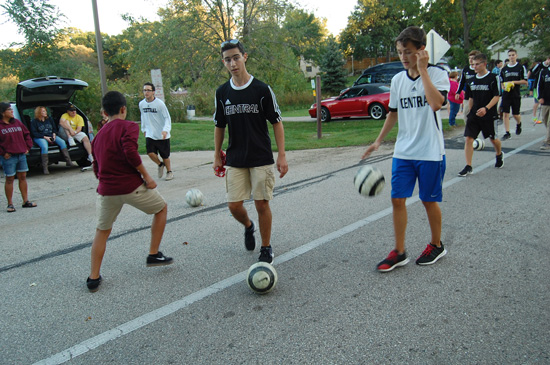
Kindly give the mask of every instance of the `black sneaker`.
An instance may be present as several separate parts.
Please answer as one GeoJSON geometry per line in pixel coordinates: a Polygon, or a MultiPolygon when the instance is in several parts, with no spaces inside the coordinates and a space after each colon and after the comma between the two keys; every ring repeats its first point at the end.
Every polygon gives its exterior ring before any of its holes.
{"type": "Polygon", "coordinates": [[[496,156],[496,159],[495,168],[502,168],[503,164],[503,154],[501,151],[501,154],[496,156]]]}
{"type": "Polygon", "coordinates": [[[99,278],[95,279],[90,279],[90,277],[87,278],[86,282],[87,288],[88,288],[90,292],[94,292],[98,291],[102,278],[100,275],[99,278]]]}
{"type": "Polygon", "coordinates": [[[245,232],[244,234],[245,238],[244,243],[247,250],[252,251],[255,249],[255,244],[256,246],[254,234],[255,230],[255,225],[253,221],[251,221],[251,226],[247,228],[245,228],[245,232]]]}
{"type": "Polygon", "coordinates": [[[274,258],[274,254],[273,254],[271,246],[262,246],[260,250],[260,254],[259,259],[260,262],[272,263],[274,258]]]}
{"type": "Polygon", "coordinates": [[[506,132],[501,139],[503,141],[507,141],[505,140],[511,139],[511,135],[510,132],[506,132]]]}
{"type": "Polygon", "coordinates": [[[516,135],[520,135],[522,131],[521,124],[520,122],[518,125],[517,123],[516,130],[516,135]]]}
{"type": "Polygon", "coordinates": [[[381,272],[388,272],[393,270],[394,268],[406,265],[410,261],[406,254],[407,253],[398,254],[397,250],[392,250],[386,259],[380,262],[377,266],[377,270],[381,272]]]}
{"type": "Polygon", "coordinates": [[[473,173],[473,169],[470,165],[466,165],[463,170],[458,173],[458,176],[463,177],[468,176],[466,175],[471,174],[473,173]]]}
{"type": "Polygon", "coordinates": [[[162,254],[162,252],[158,251],[159,252],[155,255],[148,255],[146,262],[146,267],[161,266],[168,265],[173,263],[173,259],[171,257],[167,257],[162,254]]]}
{"type": "Polygon", "coordinates": [[[433,264],[442,257],[446,255],[447,252],[442,243],[440,247],[435,246],[429,243],[426,248],[420,256],[416,259],[416,264],[421,265],[429,265],[433,264]]]}

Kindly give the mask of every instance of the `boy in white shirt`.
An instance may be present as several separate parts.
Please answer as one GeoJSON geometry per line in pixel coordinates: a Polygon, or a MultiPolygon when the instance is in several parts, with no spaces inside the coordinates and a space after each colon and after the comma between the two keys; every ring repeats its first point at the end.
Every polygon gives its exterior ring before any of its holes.
{"type": "Polygon", "coordinates": [[[442,186],[446,165],[442,124],[439,110],[445,105],[450,85],[446,71],[436,66],[428,65],[429,55],[426,50],[426,33],[419,27],[411,26],[402,31],[396,40],[396,48],[405,70],[394,76],[391,83],[389,113],[382,129],[375,142],[368,147],[362,157],[364,159],[378,149],[383,140],[399,120],[399,129],[394,151],[392,167],[392,193],[393,218],[395,237],[395,247],[386,258],[377,265],[377,271],[388,272],[409,262],[405,249],[405,235],[407,223],[406,199],[412,195],[417,179],[419,183],[419,196],[426,210],[431,232],[431,240],[424,251],[416,260],[417,265],[429,265],[434,263],[447,253],[441,241],[442,214],[438,202],[442,202],[442,186]]]}
{"type": "Polygon", "coordinates": [[[139,107],[141,114],[141,129],[146,139],[146,151],[151,160],[158,165],[158,178],[162,178],[165,166],[167,171],[165,180],[173,180],[173,174],[170,159],[170,142],[171,118],[165,103],[161,100],[155,97],[155,86],[150,82],[143,84],[143,91],[145,98],[139,103],[139,107]],[[159,154],[163,161],[158,158],[159,154]]]}

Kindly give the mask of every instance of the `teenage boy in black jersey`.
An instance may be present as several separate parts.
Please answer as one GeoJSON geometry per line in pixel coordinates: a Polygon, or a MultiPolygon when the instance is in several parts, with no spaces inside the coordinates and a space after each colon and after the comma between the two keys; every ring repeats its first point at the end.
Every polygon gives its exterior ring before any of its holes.
{"type": "Polygon", "coordinates": [[[482,131],[484,138],[489,138],[495,148],[496,154],[496,160],[495,167],[500,169],[503,165],[503,155],[501,149],[501,142],[495,134],[494,121],[497,117],[497,105],[500,98],[497,76],[487,70],[487,57],[483,54],[479,54],[474,57],[474,66],[476,75],[467,86],[466,93],[469,97],[470,108],[464,133],[465,139],[465,144],[464,148],[466,161],[466,166],[458,175],[463,177],[472,173],[473,142],[482,131]]]}
{"type": "Polygon", "coordinates": [[[527,73],[525,67],[518,62],[517,61],[517,51],[513,49],[508,50],[509,63],[502,68],[500,75],[500,80],[502,83],[502,99],[503,119],[506,132],[502,137],[502,141],[504,141],[511,138],[510,132],[510,109],[516,122],[516,135],[520,135],[522,131],[521,124],[520,108],[521,106],[521,98],[520,91],[521,85],[527,85],[526,75],[527,73]]]}
{"type": "Polygon", "coordinates": [[[245,248],[250,251],[255,250],[254,224],[250,219],[243,202],[253,196],[258,215],[260,232],[262,240],[259,261],[271,263],[274,257],[270,243],[271,236],[272,218],[269,202],[272,198],[275,179],[273,168],[274,160],[266,121],[271,122],[278,150],[276,165],[281,179],[288,172],[288,165],[286,161],[284,131],[281,114],[274,94],[271,88],[248,73],[246,67],[248,55],[240,41],[234,39],[221,43],[222,61],[231,75],[231,79],[216,90],[216,110],[214,115],[215,129],[215,148],[213,170],[224,168],[220,155],[227,125],[229,140],[226,155],[226,188],[229,209],[235,219],[245,226],[245,248]]]}
{"type": "MultiPolygon", "coordinates": [[[[475,70],[473,66],[473,61],[475,56],[481,53],[480,51],[476,50],[472,50],[468,55],[469,65],[464,68],[462,72],[457,91],[455,95],[455,99],[459,100],[461,92],[466,90],[467,84],[474,78],[476,74],[475,70]]],[[[466,117],[469,113],[469,101],[465,97],[463,104],[463,112],[465,123],[466,121],[466,117]]]]}

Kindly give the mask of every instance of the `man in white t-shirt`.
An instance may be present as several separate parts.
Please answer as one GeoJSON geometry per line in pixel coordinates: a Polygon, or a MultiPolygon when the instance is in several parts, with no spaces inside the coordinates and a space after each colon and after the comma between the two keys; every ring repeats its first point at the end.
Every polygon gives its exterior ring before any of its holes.
{"type": "Polygon", "coordinates": [[[146,151],[151,160],[158,165],[158,178],[162,178],[165,166],[167,171],[165,180],[173,180],[173,174],[170,161],[170,142],[171,118],[167,108],[163,101],[155,97],[155,86],[148,82],[143,85],[143,91],[145,98],[139,103],[139,107],[141,114],[141,129],[146,139],[146,151]],[[162,161],[158,158],[162,157],[162,161]]]}
{"type": "Polygon", "coordinates": [[[419,196],[426,210],[431,231],[431,239],[426,248],[416,261],[417,265],[429,265],[434,263],[447,253],[441,241],[442,214],[438,202],[442,202],[442,186],[446,165],[442,124],[439,110],[445,105],[450,84],[446,71],[436,66],[428,65],[429,55],[426,49],[426,33],[419,27],[411,26],[402,31],[396,40],[396,48],[405,70],[394,76],[391,83],[389,113],[380,133],[375,142],[368,147],[362,157],[364,159],[378,149],[383,140],[399,120],[399,129],[395,146],[392,165],[391,194],[393,210],[393,220],[395,236],[395,247],[386,258],[377,265],[378,272],[388,272],[409,262],[405,249],[405,237],[407,222],[406,198],[411,197],[417,180],[419,184],[419,196]]]}

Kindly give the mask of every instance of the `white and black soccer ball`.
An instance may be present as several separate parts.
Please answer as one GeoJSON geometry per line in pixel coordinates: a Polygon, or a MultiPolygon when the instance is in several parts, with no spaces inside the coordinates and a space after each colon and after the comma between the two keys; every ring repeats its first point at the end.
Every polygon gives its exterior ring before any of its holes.
{"type": "Polygon", "coordinates": [[[203,195],[202,193],[199,189],[193,188],[186,193],[186,202],[189,206],[194,207],[196,207],[202,204],[203,200],[203,195]]]}
{"type": "Polygon", "coordinates": [[[485,146],[485,142],[484,139],[478,138],[474,140],[473,145],[474,150],[483,150],[485,146]]]}
{"type": "Polygon", "coordinates": [[[256,293],[261,294],[265,294],[269,292],[274,288],[277,283],[278,277],[277,273],[275,269],[271,264],[264,262],[259,262],[252,265],[249,269],[247,275],[247,283],[250,288],[256,293]]]}
{"type": "Polygon", "coordinates": [[[382,172],[377,168],[371,165],[365,165],[360,168],[357,172],[354,178],[354,184],[356,189],[360,194],[364,196],[371,197],[375,196],[382,192],[385,185],[385,178],[382,172]]]}

